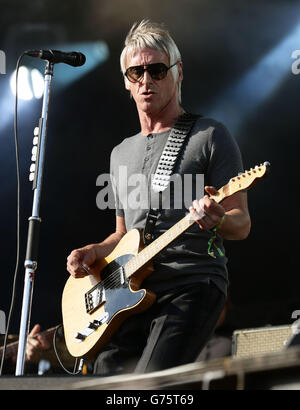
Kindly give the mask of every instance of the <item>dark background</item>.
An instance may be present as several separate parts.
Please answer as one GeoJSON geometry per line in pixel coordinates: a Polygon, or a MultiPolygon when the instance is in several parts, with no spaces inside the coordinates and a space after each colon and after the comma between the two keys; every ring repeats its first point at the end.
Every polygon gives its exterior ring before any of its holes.
{"type": "MultiPolygon", "coordinates": [[[[113,147],[125,137],[140,131],[134,104],[124,88],[119,66],[119,58],[125,36],[134,22],[146,18],[165,23],[181,51],[184,67],[182,93],[183,105],[186,110],[213,116],[227,126],[240,145],[246,170],[267,160],[271,163],[271,175],[249,192],[249,206],[252,219],[252,232],[246,241],[226,242],[233,308],[227,319],[233,329],[292,323],[292,312],[300,307],[299,269],[298,154],[300,91],[300,75],[293,74],[291,53],[300,47],[300,1],[264,1],[145,0],[30,1],[0,0],[0,49],[6,52],[6,74],[0,76],[0,161],[1,167],[0,202],[1,233],[0,242],[1,258],[0,309],[8,314],[16,255],[16,169],[13,132],[13,98],[9,88],[9,81],[19,55],[26,49],[55,48],[67,51],[85,51],[77,45],[102,41],[108,46],[109,56],[103,63],[86,72],[67,86],[61,88],[59,75],[54,75],[50,109],[45,172],[40,213],[42,220],[37,273],[35,279],[31,323],[39,323],[45,328],[61,323],[61,294],[68,275],[65,268],[67,255],[75,248],[104,239],[114,228],[114,211],[100,211],[96,205],[96,196],[100,189],[96,184],[97,175],[109,172],[109,156],[113,147]]],[[[32,206],[32,187],[28,180],[33,131],[41,114],[41,100],[20,102],[18,123],[21,172],[21,252],[16,304],[10,332],[19,332],[24,273],[24,263],[28,222],[32,206]]],[[[25,57],[23,64],[35,64],[43,74],[45,63],[25,57]]],[[[60,73],[64,70],[71,76],[79,69],[60,65],[60,73]]]]}

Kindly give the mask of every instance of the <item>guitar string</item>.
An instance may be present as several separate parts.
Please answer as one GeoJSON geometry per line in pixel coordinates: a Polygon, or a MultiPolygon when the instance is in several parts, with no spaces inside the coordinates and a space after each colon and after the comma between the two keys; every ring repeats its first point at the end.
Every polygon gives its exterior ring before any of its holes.
{"type": "MultiPolygon", "coordinates": [[[[101,281],[96,285],[95,289],[103,287],[106,288],[114,288],[118,287],[118,279],[121,275],[121,268],[123,268],[122,266],[113,272],[106,278],[101,281]]],[[[128,262],[132,261],[132,259],[131,258],[128,262]]],[[[163,233],[162,237],[164,235],[163,233]]]]}
{"type": "MultiPolygon", "coordinates": [[[[97,289],[98,288],[104,287],[104,289],[114,288],[118,287],[118,278],[120,275],[120,268],[110,274],[109,276],[98,283],[95,288],[97,289]]],[[[87,293],[89,293],[88,291],[87,293]]]]}
{"type": "Polygon", "coordinates": [[[90,293],[97,289],[102,287],[111,288],[116,288],[117,286],[117,277],[119,276],[120,270],[121,269],[117,269],[117,270],[113,272],[106,278],[102,280],[86,293],[90,293]]]}

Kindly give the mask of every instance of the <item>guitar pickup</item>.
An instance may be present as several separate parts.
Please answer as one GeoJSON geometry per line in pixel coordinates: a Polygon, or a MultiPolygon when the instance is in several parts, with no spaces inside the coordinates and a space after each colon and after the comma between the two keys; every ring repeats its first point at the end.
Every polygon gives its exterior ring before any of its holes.
{"type": "Polygon", "coordinates": [[[92,289],[85,294],[85,300],[86,312],[89,313],[93,312],[93,311],[106,301],[105,290],[101,285],[98,285],[92,289]]]}

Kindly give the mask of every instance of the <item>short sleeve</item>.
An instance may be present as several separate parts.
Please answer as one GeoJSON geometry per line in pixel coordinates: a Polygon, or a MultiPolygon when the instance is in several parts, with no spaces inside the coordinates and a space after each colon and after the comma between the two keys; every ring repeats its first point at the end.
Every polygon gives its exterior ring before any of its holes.
{"type": "Polygon", "coordinates": [[[227,184],[230,179],[243,171],[243,163],[240,150],[236,141],[223,124],[217,122],[215,126],[212,128],[209,140],[210,148],[210,155],[205,184],[216,187],[218,189],[227,184]]]}

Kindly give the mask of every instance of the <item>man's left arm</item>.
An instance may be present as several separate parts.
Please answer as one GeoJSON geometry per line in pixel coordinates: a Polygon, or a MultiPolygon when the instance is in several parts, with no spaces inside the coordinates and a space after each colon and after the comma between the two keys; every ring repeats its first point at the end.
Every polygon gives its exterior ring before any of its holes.
{"type": "Polygon", "coordinates": [[[246,239],[249,234],[251,226],[251,221],[248,208],[247,196],[247,192],[238,192],[226,198],[219,204],[210,197],[210,195],[214,195],[217,191],[214,187],[205,187],[206,192],[209,194],[198,200],[193,201],[193,206],[189,208],[192,216],[201,229],[206,230],[211,230],[217,226],[219,235],[228,240],[239,240],[246,239]],[[200,220],[201,211],[206,214],[200,220]]]}

